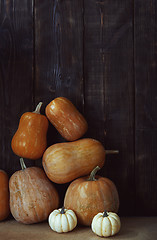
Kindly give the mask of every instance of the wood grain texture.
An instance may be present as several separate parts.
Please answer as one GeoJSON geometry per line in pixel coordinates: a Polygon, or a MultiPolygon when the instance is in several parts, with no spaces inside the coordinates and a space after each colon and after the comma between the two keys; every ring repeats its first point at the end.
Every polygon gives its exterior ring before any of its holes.
{"type": "Polygon", "coordinates": [[[144,215],[157,215],[157,209],[156,205],[157,199],[157,160],[157,150],[156,146],[157,142],[157,113],[156,109],[157,103],[157,83],[156,79],[157,73],[157,34],[156,30],[157,20],[156,16],[157,6],[157,2],[154,0],[152,1],[135,1],[135,31],[134,35],[135,39],[134,52],[135,50],[135,87],[136,91],[135,100],[135,144],[136,148],[135,163],[136,194],[136,206],[137,214],[144,215]]]}
{"type": "Polygon", "coordinates": [[[0,119],[0,127],[1,131],[0,140],[0,150],[1,168],[5,170],[10,174],[20,167],[18,157],[14,155],[11,149],[11,139],[16,130],[18,126],[18,122],[23,112],[32,110],[33,96],[33,70],[32,72],[33,64],[33,32],[32,34],[33,25],[32,0],[19,0],[15,1],[7,0],[9,1],[1,0],[0,7],[0,100],[1,104],[0,119]]]}
{"type": "Polygon", "coordinates": [[[130,215],[134,208],[134,198],[135,194],[134,177],[134,90],[133,67],[133,28],[132,23],[133,17],[132,13],[133,9],[132,1],[96,1],[85,1],[84,16],[85,19],[84,23],[85,27],[84,36],[84,51],[85,89],[85,107],[90,129],[91,136],[94,137],[104,143],[106,149],[119,149],[119,155],[108,156],[104,167],[99,173],[112,179],[115,183],[118,189],[120,197],[120,213],[130,215]]]}
{"type": "Polygon", "coordinates": [[[104,59],[102,51],[102,44],[104,43],[103,22],[103,13],[100,5],[97,1],[94,0],[90,1],[84,1],[84,75],[85,83],[84,82],[85,89],[85,111],[87,116],[87,120],[89,124],[88,136],[96,139],[104,143],[104,96],[105,93],[104,88],[104,82],[105,70],[104,59]]]}
{"type": "MultiPolygon", "coordinates": [[[[36,102],[42,100],[44,103],[44,107],[56,97],[61,96],[66,97],[71,100],[76,107],[82,112],[83,110],[84,95],[83,88],[83,48],[82,44],[83,40],[83,20],[82,1],[69,1],[71,0],[63,1],[58,0],[42,2],[37,0],[35,2],[35,51],[36,55],[35,62],[35,72],[36,76],[35,89],[35,98],[36,102]]],[[[64,141],[55,130],[53,132],[50,125],[50,129],[49,145],[57,141],[64,141]]]]}
{"type": "MultiPolygon", "coordinates": [[[[43,110],[47,104],[55,98],[60,96],[67,97],[77,108],[83,114],[84,97],[83,84],[83,10],[82,12],[83,5],[83,1],[78,0],[74,1],[69,0],[65,1],[58,0],[52,1],[42,1],[36,0],[35,4],[35,75],[36,79],[35,84],[35,99],[36,103],[43,100],[43,110]]],[[[48,138],[48,146],[58,142],[64,142],[65,140],[50,123],[49,125],[48,138]]],[[[68,185],[68,184],[58,186],[61,202],[63,201],[65,191],[68,185]]],[[[41,166],[41,162],[39,161],[37,166],[41,166]]]]}

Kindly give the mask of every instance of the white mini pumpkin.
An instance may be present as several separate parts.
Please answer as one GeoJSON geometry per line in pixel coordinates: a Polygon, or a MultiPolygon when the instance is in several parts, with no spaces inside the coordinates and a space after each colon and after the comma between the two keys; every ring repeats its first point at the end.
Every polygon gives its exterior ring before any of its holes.
{"type": "Polygon", "coordinates": [[[50,213],[48,220],[49,224],[49,225],[53,231],[55,231],[59,233],[72,231],[76,226],[77,224],[77,218],[74,212],[75,211],[69,210],[71,209],[66,209],[63,207],[64,208],[57,209],[50,213]]]}
{"type": "Polygon", "coordinates": [[[92,221],[91,227],[93,232],[99,236],[103,237],[107,237],[112,236],[119,232],[121,225],[120,219],[118,215],[117,214],[112,212],[108,212],[104,211],[103,213],[99,213],[96,215],[94,217],[92,221]]]}

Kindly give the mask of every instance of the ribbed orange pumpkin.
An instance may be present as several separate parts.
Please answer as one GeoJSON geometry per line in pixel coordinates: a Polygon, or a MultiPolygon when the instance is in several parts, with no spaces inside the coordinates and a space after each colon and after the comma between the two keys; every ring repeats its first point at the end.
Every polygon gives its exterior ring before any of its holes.
{"type": "Polygon", "coordinates": [[[2,170],[0,170],[0,221],[6,219],[8,216],[10,212],[9,205],[9,180],[8,176],[6,172],[2,170]]]}
{"type": "Polygon", "coordinates": [[[37,167],[32,167],[26,168],[24,163],[22,159],[21,160],[22,170],[15,172],[11,177],[9,182],[10,196],[10,206],[11,212],[14,218],[19,222],[27,224],[35,223],[43,221],[47,219],[49,215],[54,209],[58,208],[59,202],[59,197],[57,191],[53,185],[48,179],[46,175],[42,169],[37,167]]]}
{"type": "Polygon", "coordinates": [[[79,224],[83,225],[90,226],[93,218],[97,213],[102,212],[106,209],[106,211],[117,212],[119,207],[119,198],[118,193],[116,187],[112,181],[107,178],[102,177],[98,176],[95,177],[95,172],[101,168],[97,167],[92,171],[90,177],[86,176],[86,177],[79,178],[73,181],[69,186],[67,190],[65,195],[64,204],[65,208],[73,210],[77,216],[78,222],[79,224]]]}

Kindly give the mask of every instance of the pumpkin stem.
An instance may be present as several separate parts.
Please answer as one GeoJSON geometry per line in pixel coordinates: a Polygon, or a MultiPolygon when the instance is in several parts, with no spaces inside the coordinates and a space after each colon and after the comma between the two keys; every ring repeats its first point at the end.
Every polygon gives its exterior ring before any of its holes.
{"type": "Polygon", "coordinates": [[[94,168],[90,174],[89,179],[88,177],[87,181],[96,181],[96,180],[95,176],[98,170],[100,170],[100,167],[98,166],[94,168]]]}
{"type": "Polygon", "coordinates": [[[66,213],[65,212],[65,207],[63,206],[60,212],[62,214],[66,213]]]}
{"type": "Polygon", "coordinates": [[[44,102],[39,102],[37,106],[36,107],[35,111],[32,112],[34,113],[40,114],[41,107],[43,103],[44,102]]]}
{"type": "Polygon", "coordinates": [[[24,162],[23,158],[20,158],[20,162],[22,170],[26,169],[26,166],[24,162]]]}
{"type": "Polygon", "coordinates": [[[119,152],[119,150],[105,150],[105,153],[108,154],[118,154],[119,152]]]}
{"type": "Polygon", "coordinates": [[[104,217],[108,217],[107,211],[105,209],[103,216],[104,217]]]}

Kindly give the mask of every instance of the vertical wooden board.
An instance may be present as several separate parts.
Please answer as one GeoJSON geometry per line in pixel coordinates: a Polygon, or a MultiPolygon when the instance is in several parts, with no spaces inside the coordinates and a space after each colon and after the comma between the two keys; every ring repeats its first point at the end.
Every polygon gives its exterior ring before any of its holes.
{"type": "Polygon", "coordinates": [[[36,73],[36,80],[35,85],[36,101],[42,97],[44,101],[44,104],[46,104],[54,98],[58,96],[64,96],[69,98],[82,108],[83,96],[83,68],[83,45],[83,20],[82,1],[77,0],[76,2],[70,0],[64,1],[59,0],[43,2],[36,0],[35,7],[35,23],[36,29],[35,33],[36,73]]]}
{"type": "MultiPolygon", "coordinates": [[[[84,97],[83,92],[83,20],[82,1],[69,1],[71,0],[63,1],[58,0],[52,1],[47,1],[43,2],[36,0],[35,3],[35,50],[36,56],[35,60],[36,64],[35,69],[36,76],[35,85],[35,89],[36,103],[42,99],[44,108],[54,97],[62,96],[69,98],[82,113],[83,109],[83,101],[84,97]]],[[[60,140],[59,136],[56,137],[60,140]]],[[[53,142],[52,137],[51,140],[53,142]]]]}
{"type": "Polygon", "coordinates": [[[157,209],[156,205],[157,199],[157,168],[156,164],[157,154],[156,150],[157,140],[157,130],[151,131],[149,130],[151,129],[139,129],[141,130],[136,130],[136,167],[135,171],[136,175],[136,208],[136,215],[147,216],[156,216],[157,214],[157,209]]]}
{"type": "MultiPolygon", "coordinates": [[[[36,0],[35,3],[35,75],[35,99],[36,103],[42,100],[43,102],[43,114],[47,104],[55,98],[61,96],[66,97],[72,101],[81,113],[83,113],[84,94],[83,89],[83,8],[83,1],[78,0],[74,1],[69,0],[63,1],[59,0],[49,1],[42,1],[36,0]]],[[[65,141],[50,123],[49,125],[48,134],[48,146],[58,142],[65,141]]],[[[61,201],[62,202],[67,185],[57,185],[61,201]]],[[[37,163],[41,167],[41,161],[37,163]]]]}
{"type": "MultiPolygon", "coordinates": [[[[1,131],[0,138],[0,168],[1,168],[8,172],[9,175],[18,169],[20,169],[19,161],[19,157],[14,154],[11,149],[11,140],[18,126],[19,119],[24,112],[32,110],[33,94],[33,24],[33,19],[32,0],[27,0],[7,1],[1,0],[0,5],[0,99],[1,105],[0,118],[0,127],[1,131]]],[[[29,164],[30,164],[30,161],[25,162],[29,164]]]]}
{"type": "Polygon", "coordinates": [[[99,140],[104,144],[106,149],[119,149],[119,155],[107,156],[105,165],[100,172],[101,174],[110,178],[117,186],[120,198],[120,215],[131,215],[134,209],[135,203],[134,166],[134,94],[133,61],[133,28],[132,24],[133,18],[133,5],[132,1],[121,1],[117,0],[111,1],[96,1],[92,0],[83,2],[85,6],[84,11],[84,66],[85,88],[85,106],[86,114],[88,117],[90,136],[99,140]]]}
{"type": "Polygon", "coordinates": [[[156,146],[157,140],[157,113],[156,109],[157,103],[157,83],[156,79],[157,73],[157,33],[156,28],[157,22],[156,15],[157,7],[157,3],[155,0],[149,1],[135,1],[135,31],[134,35],[135,39],[135,87],[136,90],[135,99],[136,106],[135,111],[135,132],[136,136],[135,147],[135,157],[136,162],[135,166],[136,192],[136,211],[137,215],[157,215],[156,201],[157,203],[157,160],[156,162],[157,154],[157,150],[156,146]]]}
{"type": "Polygon", "coordinates": [[[96,139],[104,143],[104,85],[104,65],[102,53],[102,33],[103,35],[101,24],[101,5],[97,1],[91,0],[93,1],[84,1],[84,63],[85,95],[85,111],[87,116],[87,120],[89,124],[88,136],[96,139]]]}

